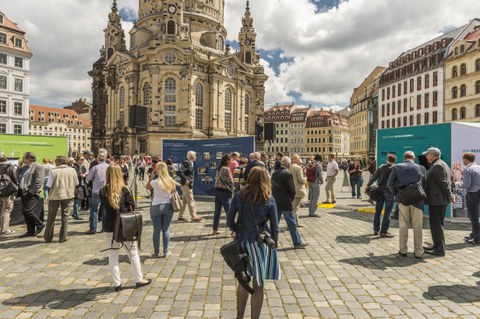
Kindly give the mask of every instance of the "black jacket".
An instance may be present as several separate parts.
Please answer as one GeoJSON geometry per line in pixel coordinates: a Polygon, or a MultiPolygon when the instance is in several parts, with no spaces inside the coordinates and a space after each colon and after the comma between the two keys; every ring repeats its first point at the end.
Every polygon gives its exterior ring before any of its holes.
{"type": "Polygon", "coordinates": [[[257,166],[265,168],[265,164],[262,162],[258,160],[254,160],[250,162],[246,165],[244,176],[245,177],[245,181],[247,181],[250,170],[254,167],[258,167],[257,166]]]}
{"type": "Polygon", "coordinates": [[[388,180],[392,170],[393,166],[393,164],[383,164],[376,170],[370,179],[366,187],[370,187],[375,181],[376,183],[378,188],[384,192],[386,193],[390,193],[390,191],[388,188],[388,180]]]}
{"type": "Polygon", "coordinates": [[[189,187],[191,188],[193,187],[194,177],[194,170],[192,162],[189,160],[185,160],[181,165],[178,171],[178,175],[181,179],[181,186],[185,185],[187,180],[190,182],[189,187]]]}
{"type": "MultiPolygon", "coordinates": [[[[105,214],[103,226],[103,232],[114,232],[114,227],[115,218],[117,210],[112,207],[109,202],[107,194],[107,190],[108,184],[100,190],[100,196],[101,202],[105,210],[105,214]]],[[[119,210],[120,213],[125,212],[131,211],[135,208],[135,203],[133,198],[130,192],[126,186],[122,190],[122,197],[119,210]]]]}
{"type": "Polygon", "coordinates": [[[277,206],[278,211],[293,211],[293,207],[292,202],[294,199],[296,194],[294,185],[293,176],[288,169],[283,166],[273,172],[271,179],[272,185],[272,194],[275,199],[277,206]]]}
{"type": "Polygon", "coordinates": [[[436,159],[431,165],[427,173],[425,185],[425,191],[427,196],[426,203],[431,206],[446,206],[450,201],[452,197],[451,188],[451,174],[450,169],[446,163],[440,159],[436,159]]]}

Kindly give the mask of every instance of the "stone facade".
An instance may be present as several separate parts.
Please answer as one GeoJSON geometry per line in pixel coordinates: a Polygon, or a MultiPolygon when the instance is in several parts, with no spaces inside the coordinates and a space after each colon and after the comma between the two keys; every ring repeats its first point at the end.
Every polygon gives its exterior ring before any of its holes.
{"type": "Polygon", "coordinates": [[[117,7],[114,1],[105,33],[105,45],[100,58],[89,73],[92,77],[93,105],[92,113],[93,123],[93,148],[105,147],[115,154],[148,153],[154,155],[162,155],[162,139],[186,139],[247,136],[255,134],[255,121],[263,118],[265,72],[256,49],[256,36],[248,2],[238,38],[240,47],[238,52],[231,52],[229,45],[224,42],[227,36],[224,24],[224,1],[179,0],[171,1],[148,0],[139,2],[138,20],[130,32],[131,40],[129,50],[126,46],[117,7]],[[129,110],[132,105],[141,105],[147,108],[146,129],[132,129],[127,127],[129,120],[129,110]]]}
{"type": "Polygon", "coordinates": [[[265,147],[265,151],[270,154],[272,154],[280,152],[284,154],[290,154],[288,144],[289,139],[290,135],[289,130],[290,113],[297,108],[293,103],[286,105],[277,105],[269,109],[264,112],[264,123],[274,123],[275,127],[275,139],[266,143],[265,147]]]}
{"type": "Polygon", "coordinates": [[[25,32],[20,29],[17,25],[10,20],[0,11],[0,133],[13,134],[28,134],[29,117],[28,113],[29,97],[30,61],[32,54],[28,47],[25,32]]]}

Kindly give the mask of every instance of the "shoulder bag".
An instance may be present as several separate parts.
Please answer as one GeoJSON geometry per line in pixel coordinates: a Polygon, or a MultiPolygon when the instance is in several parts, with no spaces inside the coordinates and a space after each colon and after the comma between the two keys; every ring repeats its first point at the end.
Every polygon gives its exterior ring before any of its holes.
{"type": "Polygon", "coordinates": [[[141,245],[141,237],[143,225],[143,218],[141,213],[133,211],[127,212],[120,212],[120,210],[124,204],[124,196],[122,193],[122,197],[119,210],[117,210],[114,223],[114,228],[112,240],[113,245],[113,241],[120,242],[123,246],[125,242],[129,242],[138,241],[139,250],[141,245]]]}
{"type": "Polygon", "coordinates": [[[376,202],[380,201],[384,199],[384,194],[382,190],[376,186],[370,186],[365,193],[374,201],[376,202]]]}
{"type": "Polygon", "coordinates": [[[420,182],[420,181],[413,183],[401,189],[399,189],[400,201],[403,205],[412,205],[417,203],[426,199],[426,194],[420,182]]]}
{"type": "Polygon", "coordinates": [[[176,190],[177,189],[174,189],[171,194],[171,200],[172,208],[174,212],[179,212],[183,207],[183,203],[181,198],[180,197],[180,196],[176,190]]]}

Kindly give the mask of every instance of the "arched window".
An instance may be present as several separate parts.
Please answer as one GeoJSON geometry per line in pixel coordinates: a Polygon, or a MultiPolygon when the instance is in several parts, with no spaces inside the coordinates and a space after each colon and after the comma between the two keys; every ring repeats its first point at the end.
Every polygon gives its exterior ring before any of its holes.
{"type": "Polygon", "coordinates": [[[176,102],[176,83],[175,79],[170,77],[165,80],[165,102],[176,102]]]}
{"type": "Polygon", "coordinates": [[[461,85],[460,92],[460,96],[462,97],[466,96],[466,85],[461,85]]]}
{"type": "Polygon", "coordinates": [[[122,86],[119,91],[119,107],[121,110],[125,108],[125,88],[122,86]]]}
{"type": "Polygon", "coordinates": [[[458,75],[458,71],[457,66],[454,66],[452,69],[452,78],[456,78],[458,75]]]}
{"type": "Polygon", "coordinates": [[[457,119],[457,109],[455,108],[453,109],[452,110],[452,121],[458,120],[457,119]]]}
{"type": "Polygon", "coordinates": [[[108,48],[107,53],[107,60],[110,59],[110,58],[113,54],[114,51],[113,48],[108,48]]]}
{"type": "Polygon", "coordinates": [[[248,132],[249,128],[249,122],[250,106],[251,102],[250,97],[248,94],[245,94],[245,128],[245,132],[249,133],[248,132]]]}
{"type": "Polygon", "coordinates": [[[167,34],[175,34],[176,32],[175,33],[176,26],[174,21],[170,20],[167,23],[167,34]]]}
{"type": "Polygon", "coordinates": [[[150,105],[151,103],[151,88],[149,83],[147,82],[146,82],[143,87],[143,105],[146,106],[150,105]]]}
{"type": "Polygon", "coordinates": [[[224,51],[224,40],[222,36],[220,35],[218,35],[217,40],[217,50],[222,51],[224,51]]]}
{"type": "Polygon", "coordinates": [[[454,99],[458,97],[458,89],[457,87],[453,87],[452,90],[452,99],[454,99]]]}
{"type": "Polygon", "coordinates": [[[466,117],[466,109],[465,107],[461,107],[460,110],[460,119],[465,119],[466,117]]]}
{"type": "Polygon", "coordinates": [[[462,65],[461,63],[460,71],[460,75],[465,75],[467,73],[466,70],[466,65],[464,62],[462,65]]]}
{"type": "Polygon", "coordinates": [[[252,63],[252,57],[251,52],[247,51],[249,52],[246,52],[245,57],[245,63],[250,64],[252,63]]]}
{"type": "Polygon", "coordinates": [[[195,114],[195,128],[198,129],[203,129],[203,107],[204,105],[203,88],[202,84],[198,83],[197,83],[195,87],[195,107],[196,105],[195,114]]]}
{"type": "Polygon", "coordinates": [[[462,45],[460,47],[460,53],[464,53],[465,49],[465,47],[466,46],[462,45]]]}
{"type": "Polygon", "coordinates": [[[458,55],[458,48],[457,46],[454,50],[454,55],[458,55]]]}
{"type": "Polygon", "coordinates": [[[476,94],[480,94],[480,81],[477,81],[475,84],[475,92],[476,94]]]}
{"type": "Polygon", "coordinates": [[[224,94],[225,102],[224,100],[225,106],[225,129],[227,132],[231,132],[232,128],[232,92],[228,87],[225,91],[225,96],[224,94]]]}
{"type": "Polygon", "coordinates": [[[195,89],[195,105],[198,107],[203,107],[204,103],[203,102],[204,97],[203,96],[203,88],[202,84],[198,83],[197,82],[195,89]]]}
{"type": "MultiPolygon", "coordinates": [[[[480,59],[477,59],[475,63],[475,71],[480,71],[480,59]]],[[[480,46],[480,43],[479,44],[480,46]]]]}
{"type": "Polygon", "coordinates": [[[475,117],[480,117],[480,104],[477,104],[475,107],[475,117]]]}

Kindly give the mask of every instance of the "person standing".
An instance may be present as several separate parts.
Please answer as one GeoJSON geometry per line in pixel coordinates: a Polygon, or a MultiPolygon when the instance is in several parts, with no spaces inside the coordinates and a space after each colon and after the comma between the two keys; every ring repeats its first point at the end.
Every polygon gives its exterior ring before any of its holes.
{"type": "MultiPolygon", "coordinates": [[[[252,277],[254,293],[251,298],[251,319],[259,319],[264,297],[264,285],[266,280],[278,280],[280,277],[280,268],[277,253],[276,245],[278,241],[278,216],[276,204],[274,199],[271,195],[271,182],[268,173],[265,169],[258,167],[253,167],[251,171],[244,189],[234,195],[227,217],[227,225],[232,232],[232,234],[244,247],[248,257],[248,263],[247,272],[252,277]],[[265,234],[266,231],[275,243],[274,247],[268,246],[264,241],[259,239],[259,233],[265,234]]],[[[237,318],[243,318],[249,295],[248,291],[241,285],[238,285],[237,294],[237,318]]]]}
{"type": "Polygon", "coordinates": [[[382,199],[376,202],[375,213],[373,227],[375,236],[380,234],[380,237],[385,238],[392,238],[395,236],[388,232],[390,223],[390,214],[391,214],[394,202],[394,198],[387,185],[393,167],[396,161],[396,155],[390,153],[387,157],[387,163],[382,165],[377,169],[375,169],[373,174],[367,184],[366,189],[370,188],[372,184],[376,182],[378,188],[382,193],[382,199]],[[385,206],[383,221],[380,226],[381,217],[384,206],[385,206]]]}
{"type": "Polygon", "coordinates": [[[218,234],[222,233],[218,229],[221,212],[223,207],[227,215],[234,189],[234,182],[229,170],[231,159],[230,155],[226,154],[222,157],[220,164],[217,169],[215,180],[215,207],[212,234],[218,234]]]}
{"type": "Polygon", "coordinates": [[[239,161],[238,163],[239,158],[239,154],[237,152],[233,152],[231,155],[231,160],[229,166],[229,167],[231,174],[232,178],[234,176],[235,170],[239,165],[239,161]]]}
{"type": "Polygon", "coordinates": [[[339,171],[338,163],[335,161],[334,156],[333,154],[329,154],[328,157],[327,171],[326,182],[325,191],[326,189],[326,201],[322,202],[324,204],[336,203],[336,200],[334,192],[334,184],[336,180],[336,176],[338,175],[339,171]],[[331,197],[331,202],[330,200],[331,197]]]}
{"type": "Polygon", "coordinates": [[[49,244],[52,240],[54,235],[54,227],[56,217],[59,207],[61,211],[61,227],[59,237],[59,242],[62,243],[68,240],[67,234],[69,217],[72,207],[73,200],[75,196],[75,189],[78,184],[78,175],[74,168],[68,166],[67,158],[62,156],[58,156],[55,161],[56,167],[50,171],[48,178],[47,185],[49,191],[48,210],[47,221],[44,236],[45,241],[49,244]]]}
{"type": "Polygon", "coordinates": [[[8,195],[0,197],[1,210],[0,225],[0,235],[11,235],[15,233],[15,231],[9,229],[10,217],[12,211],[14,206],[14,200],[17,194],[18,188],[18,182],[16,174],[16,168],[12,164],[8,163],[8,159],[2,155],[0,157],[0,175],[3,175],[5,182],[10,181],[8,187],[11,188],[12,193],[8,195]]]}
{"type": "Polygon", "coordinates": [[[314,162],[309,163],[306,168],[306,174],[308,183],[310,200],[309,203],[309,217],[316,217],[320,216],[316,213],[318,206],[318,201],[320,194],[320,187],[323,183],[322,168],[321,162],[321,158],[318,153],[314,158],[314,162]]]}
{"type": "Polygon", "coordinates": [[[150,210],[150,214],[153,226],[153,245],[154,251],[152,255],[153,258],[159,258],[160,235],[162,232],[163,242],[163,257],[169,257],[169,243],[170,239],[169,228],[173,217],[172,198],[172,193],[176,190],[177,183],[169,174],[167,165],[162,162],[158,162],[155,167],[155,178],[148,182],[147,187],[148,190],[153,190],[153,197],[150,210]]]}
{"type": "Polygon", "coordinates": [[[349,165],[348,171],[350,175],[350,182],[351,186],[352,198],[362,199],[361,195],[362,177],[363,170],[358,160],[354,160],[353,163],[349,165]]]}
{"type": "Polygon", "coordinates": [[[451,172],[448,166],[441,158],[441,152],[438,148],[432,147],[423,153],[430,164],[430,167],[427,173],[426,180],[426,185],[425,192],[427,196],[426,204],[428,204],[430,229],[433,243],[432,247],[425,247],[425,253],[437,256],[445,256],[444,220],[447,206],[450,202],[455,202],[455,197],[451,191],[451,172]]]}
{"type": "Polygon", "coordinates": [[[298,228],[299,227],[303,227],[299,223],[299,207],[302,200],[306,195],[306,186],[305,188],[306,180],[304,176],[299,156],[296,154],[294,154],[291,159],[293,164],[290,166],[289,170],[293,177],[293,181],[295,186],[295,197],[293,201],[293,208],[298,228]]]}
{"type": "Polygon", "coordinates": [[[239,166],[236,167],[233,178],[234,178],[234,192],[236,192],[244,188],[245,182],[245,172],[247,161],[247,159],[243,157],[239,159],[239,166]]]}
{"type": "Polygon", "coordinates": [[[414,235],[414,256],[421,259],[424,252],[422,245],[423,238],[422,231],[423,214],[424,200],[419,200],[418,202],[411,204],[402,203],[402,198],[398,195],[400,190],[414,183],[418,183],[425,184],[425,171],[424,167],[414,163],[415,156],[413,152],[408,151],[404,153],[404,162],[393,166],[387,185],[393,196],[399,196],[399,248],[399,254],[403,257],[407,257],[408,228],[411,222],[414,235]]]}
{"type": "Polygon", "coordinates": [[[181,182],[182,200],[183,204],[179,214],[178,221],[187,221],[184,215],[187,205],[189,210],[191,217],[192,222],[199,222],[204,219],[197,215],[195,205],[194,197],[193,193],[194,177],[194,163],[196,159],[196,152],[190,150],[187,154],[187,159],[182,164],[178,172],[179,177],[181,178],[181,182]]]}
{"type": "Polygon", "coordinates": [[[245,171],[245,180],[248,180],[248,175],[250,171],[253,167],[261,167],[265,168],[265,167],[264,163],[259,159],[261,159],[261,155],[259,152],[255,152],[250,154],[251,161],[247,163],[245,171]]]}
{"type": "Polygon", "coordinates": [[[276,155],[274,167],[274,170],[276,170],[281,167],[281,159],[283,158],[283,154],[280,152],[279,151],[276,155]]]}
{"type": "Polygon", "coordinates": [[[82,173],[82,168],[81,163],[85,160],[82,158],[77,158],[77,160],[70,158],[69,161],[69,166],[73,168],[76,171],[78,179],[78,184],[75,189],[74,196],[72,214],[71,216],[76,220],[84,220],[79,214],[80,206],[82,200],[86,198],[86,191],[84,179],[86,177],[86,173],[82,173]]]}
{"type": "Polygon", "coordinates": [[[138,161],[137,162],[137,167],[139,179],[142,181],[144,180],[145,174],[146,160],[145,162],[144,158],[140,157],[138,161]]]}
{"type": "Polygon", "coordinates": [[[109,251],[109,265],[110,271],[114,284],[115,291],[120,291],[122,286],[119,263],[119,250],[122,245],[125,249],[129,258],[133,273],[136,280],[136,288],[142,287],[151,283],[151,279],[144,279],[141,267],[138,251],[138,246],[136,241],[130,242],[124,242],[123,245],[113,240],[115,217],[117,213],[125,213],[133,210],[135,206],[133,198],[129,190],[124,183],[123,175],[119,164],[112,163],[111,165],[107,165],[107,169],[105,173],[105,185],[99,191],[101,201],[105,209],[105,215],[103,222],[106,243],[109,251]]]}
{"type": "Polygon", "coordinates": [[[44,179],[45,179],[43,166],[36,162],[36,155],[31,152],[26,152],[23,157],[22,162],[24,164],[19,173],[19,187],[21,191],[22,212],[24,216],[27,228],[27,232],[18,237],[21,238],[35,236],[41,233],[41,232],[45,226],[42,220],[41,216],[43,213],[43,200],[40,195],[44,185],[44,179]]]}
{"type": "Polygon", "coordinates": [[[290,158],[285,156],[281,160],[281,166],[273,172],[271,179],[272,185],[272,194],[275,200],[277,206],[278,218],[279,222],[282,214],[283,215],[287,224],[292,240],[295,249],[307,247],[308,243],[302,241],[298,229],[296,219],[295,219],[293,202],[295,198],[295,188],[293,175],[289,170],[291,166],[291,162],[290,158]]]}
{"type": "MultiPolygon", "coordinates": [[[[107,169],[110,165],[106,163],[107,155],[103,152],[98,155],[97,159],[97,163],[94,167],[90,169],[86,179],[87,183],[92,182],[92,191],[90,203],[90,226],[89,230],[84,233],[87,234],[95,234],[97,230],[97,225],[99,217],[99,205],[101,204],[100,197],[99,193],[101,188],[105,185],[105,178],[107,169]]],[[[104,208],[102,204],[102,209],[100,209],[100,215],[102,215],[102,219],[103,221],[104,208]]]]}
{"type": "Polygon", "coordinates": [[[120,157],[119,164],[121,168],[125,184],[126,185],[128,185],[129,174],[129,170],[128,166],[126,162],[126,158],[124,157],[120,157]]]}
{"type": "Polygon", "coordinates": [[[466,206],[472,227],[472,231],[470,235],[464,238],[465,243],[473,245],[480,245],[480,200],[478,193],[480,190],[480,165],[475,163],[475,154],[468,152],[469,153],[464,153],[462,157],[465,168],[463,172],[463,181],[456,183],[458,187],[466,190],[467,194],[466,199],[466,206]]]}

